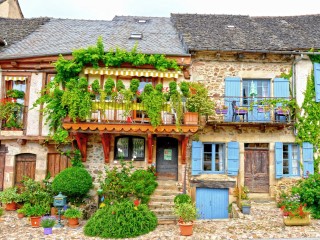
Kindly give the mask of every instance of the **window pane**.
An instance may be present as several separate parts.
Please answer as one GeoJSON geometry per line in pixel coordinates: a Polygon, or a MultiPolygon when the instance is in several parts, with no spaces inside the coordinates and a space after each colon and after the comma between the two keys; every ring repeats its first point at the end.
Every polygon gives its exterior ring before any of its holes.
{"type": "Polygon", "coordinates": [[[216,145],[215,152],[215,171],[222,171],[224,170],[223,153],[223,145],[221,144],[216,144],[215,147],[216,145]]]}
{"type": "Polygon", "coordinates": [[[140,138],[133,138],[133,154],[132,158],[144,158],[144,139],[140,138]]]}
{"type": "Polygon", "coordinates": [[[118,138],[117,143],[117,157],[121,157],[128,158],[129,154],[128,147],[129,149],[129,138],[125,137],[121,137],[123,138],[118,138]]]}
{"type": "Polygon", "coordinates": [[[204,144],[204,160],[203,167],[204,171],[212,171],[212,144],[204,144]]]}
{"type": "Polygon", "coordinates": [[[291,155],[292,161],[292,175],[298,175],[299,173],[299,146],[295,144],[293,145],[292,146],[292,157],[291,155]]]}

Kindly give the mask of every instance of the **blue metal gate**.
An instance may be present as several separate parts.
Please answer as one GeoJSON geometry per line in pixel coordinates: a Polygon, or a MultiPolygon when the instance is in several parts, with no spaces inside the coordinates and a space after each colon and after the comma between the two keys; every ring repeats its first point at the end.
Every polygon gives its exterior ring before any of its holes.
{"type": "Polygon", "coordinates": [[[228,206],[229,202],[228,195],[228,189],[219,189],[201,188],[197,188],[196,191],[196,206],[198,210],[200,220],[201,219],[215,219],[228,218],[228,206]]]}

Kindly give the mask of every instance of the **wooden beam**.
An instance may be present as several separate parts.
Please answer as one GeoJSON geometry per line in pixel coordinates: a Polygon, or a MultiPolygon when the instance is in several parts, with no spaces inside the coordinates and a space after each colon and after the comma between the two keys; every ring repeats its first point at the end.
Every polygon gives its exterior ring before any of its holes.
{"type": "Polygon", "coordinates": [[[181,158],[182,156],[182,164],[186,164],[186,158],[187,146],[189,139],[189,137],[185,135],[182,141],[182,145],[181,147],[182,151],[181,156],[182,154],[181,158]]]}
{"type": "Polygon", "coordinates": [[[87,156],[87,147],[88,135],[84,133],[80,133],[78,132],[76,133],[75,134],[75,138],[77,142],[77,144],[81,153],[82,157],[82,161],[85,162],[86,162],[87,156]]]}
{"type": "Polygon", "coordinates": [[[111,135],[108,133],[104,133],[100,132],[100,135],[102,143],[104,155],[105,161],[105,163],[109,163],[110,147],[110,141],[111,135]]]}
{"type": "Polygon", "coordinates": [[[148,148],[148,163],[151,164],[152,162],[152,134],[148,134],[147,142],[148,148]]]}

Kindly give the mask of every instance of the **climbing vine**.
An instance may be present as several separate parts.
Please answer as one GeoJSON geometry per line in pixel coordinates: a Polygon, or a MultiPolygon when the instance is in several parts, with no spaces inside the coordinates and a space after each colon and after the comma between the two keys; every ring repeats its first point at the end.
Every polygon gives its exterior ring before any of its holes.
{"type": "Polygon", "coordinates": [[[62,121],[66,116],[70,116],[74,121],[78,118],[83,121],[89,113],[91,108],[91,104],[90,95],[88,91],[88,83],[86,79],[79,76],[85,66],[91,66],[95,68],[102,67],[120,67],[122,63],[129,63],[135,66],[139,66],[147,64],[154,66],[154,68],[160,71],[165,71],[169,69],[180,70],[180,68],[175,60],[167,59],[164,55],[160,54],[149,55],[137,52],[136,44],[130,52],[119,48],[105,52],[103,42],[101,37],[99,37],[95,46],[91,46],[87,48],[75,50],[72,54],[73,59],[66,59],[61,54],[55,64],[56,74],[54,80],[49,83],[44,90],[41,97],[36,100],[34,107],[42,104],[44,105],[43,112],[46,117],[46,123],[48,124],[51,135],[51,139],[58,143],[63,143],[67,142],[68,132],[62,126],[62,121]],[[65,89],[61,91],[61,85],[65,89]]]}
{"type": "MultiPolygon", "coordinates": [[[[319,154],[320,144],[320,130],[319,126],[320,122],[320,104],[315,101],[315,94],[314,75],[312,71],[308,78],[307,83],[306,90],[304,94],[304,100],[302,104],[300,113],[297,116],[297,120],[296,125],[297,133],[296,140],[298,143],[307,142],[311,142],[314,146],[314,152],[319,154]]],[[[309,56],[312,62],[320,62],[320,55],[309,56]]],[[[315,170],[318,171],[319,167],[320,157],[315,160],[315,170]]]]}

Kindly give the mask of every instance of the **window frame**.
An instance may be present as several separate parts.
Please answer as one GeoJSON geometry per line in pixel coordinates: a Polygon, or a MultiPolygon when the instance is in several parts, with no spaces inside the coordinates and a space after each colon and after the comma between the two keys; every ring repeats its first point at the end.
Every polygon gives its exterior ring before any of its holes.
{"type": "Polygon", "coordinates": [[[114,160],[120,160],[122,159],[126,161],[134,160],[135,161],[144,161],[146,156],[145,152],[146,146],[146,142],[144,137],[136,136],[132,136],[129,135],[125,136],[119,136],[115,137],[114,144],[114,160]],[[118,139],[122,139],[120,138],[128,138],[128,157],[123,157],[121,158],[118,153],[118,147],[117,145],[118,139]],[[143,157],[137,158],[139,157],[133,158],[133,139],[142,139],[143,141],[143,157]]]}
{"type": "Polygon", "coordinates": [[[282,174],[285,177],[299,177],[300,175],[300,168],[301,160],[300,156],[301,152],[299,144],[291,143],[283,143],[282,154],[283,161],[282,166],[283,167],[282,174]],[[293,174],[293,161],[297,161],[297,174],[293,174]],[[297,152],[297,159],[293,159],[293,146],[296,146],[297,152]],[[284,154],[285,153],[284,148],[286,146],[288,146],[288,159],[285,159],[284,154]],[[288,161],[288,173],[284,173],[285,168],[284,163],[286,161],[288,161]]]}
{"type": "MultiPolygon", "coordinates": [[[[226,145],[225,143],[217,142],[203,142],[202,145],[203,145],[202,158],[202,172],[208,174],[224,174],[226,170],[226,145]],[[211,145],[211,169],[212,170],[208,171],[204,169],[205,161],[205,153],[206,155],[205,149],[205,145],[211,145]],[[216,169],[215,171],[216,159],[216,146],[219,145],[222,149],[222,153],[221,151],[222,157],[221,156],[222,161],[222,170],[217,171],[216,169]],[[214,149],[214,154],[212,154],[212,150],[214,149]]],[[[220,166],[220,162],[219,160],[219,164],[220,166]]],[[[208,151],[207,153],[209,153],[208,151]]]]}

